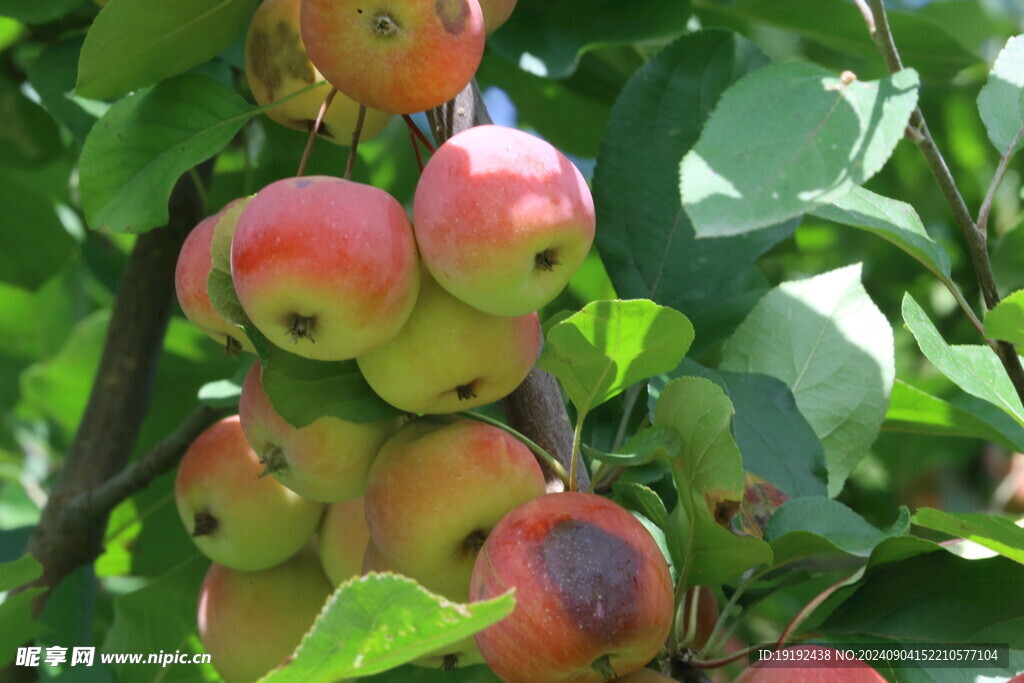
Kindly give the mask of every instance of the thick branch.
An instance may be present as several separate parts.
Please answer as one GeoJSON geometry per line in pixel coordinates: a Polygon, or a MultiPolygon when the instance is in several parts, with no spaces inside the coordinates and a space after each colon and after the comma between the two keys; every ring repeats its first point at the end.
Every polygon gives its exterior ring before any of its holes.
{"type": "MultiPolygon", "coordinates": [[[[929,130],[920,108],[916,108],[910,119],[911,129],[915,131],[919,146],[949,205],[956,221],[962,231],[987,309],[992,310],[1000,300],[987,248],[987,236],[984,229],[985,221],[975,222],[935,141],[929,130]]],[[[884,5],[884,0],[869,0],[873,21],[867,22],[873,38],[891,73],[904,68],[893,38],[884,5]]],[[[1012,344],[999,341],[992,347],[1000,359],[1020,398],[1024,403],[1024,369],[1012,344]]],[[[987,212],[982,214],[987,222],[987,212]]]]}
{"type": "MultiPolygon", "coordinates": [[[[43,575],[36,583],[51,589],[78,566],[91,563],[100,553],[109,510],[116,502],[107,496],[102,510],[88,505],[77,514],[69,514],[68,506],[123,472],[148,409],[153,383],[173,305],[174,271],[178,253],[190,229],[200,220],[202,209],[192,176],[186,175],[178,183],[171,197],[169,225],[138,237],[119,286],[100,363],[82,420],[29,545],[29,551],[43,564],[43,575]]],[[[49,592],[38,597],[35,607],[39,612],[49,592]]]]}
{"type": "MultiPolygon", "coordinates": [[[[569,470],[571,463],[573,435],[571,426],[556,379],[546,372],[534,367],[522,384],[502,402],[509,425],[527,436],[556,458],[569,470]]],[[[433,134],[438,145],[459,132],[474,126],[492,123],[475,80],[450,102],[427,113],[433,134]]],[[[563,490],[563,482],[548,469],[545,473],[549,491],[563,490]]],[[[578,490],[588,491],[589,477],[582,466],[577,473],[578,490]]]]}

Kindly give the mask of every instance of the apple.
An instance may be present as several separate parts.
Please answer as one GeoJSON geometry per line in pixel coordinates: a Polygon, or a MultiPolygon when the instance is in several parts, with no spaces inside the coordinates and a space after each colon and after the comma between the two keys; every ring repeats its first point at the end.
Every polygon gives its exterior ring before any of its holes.
{"type": "Polygon", "coordinates": [[[424,272],[417,302],[404,328],[392,339],[376,349],[358,357],[357,362],[364,377],[374,391],[388,403],[407,412],[432,414],[458,412],[499,400],[513,391],[525,378],[534,364],[540,344],[540,327],[536,313],[515,317],[500,317],[481,312],[450,295],[424,272]]]}
{"type": "MultiPolygon", "coordinates": [[[[255,101],[262,106],[319,82],[324,86],[312,89],[264,112],[274,121],[298,130],[309,131],[314,123],[330,87],[310,61],[302,42],[299,28],[300,0],[263,0],[254,15],[248,30],[245,46],[246,76],[255,101]]],[[[344,145],[349,145],[357,122],[360,105],[338,92],[328,107],[318,133],[332,141],[344,145]]],[[[393,119],[390,114],[367,108],[360,136],[363,141],[378,134],[393,119]]]]}
{"type": "Polygon", "coordinates": [[[507,21],[511,15],[516,5],[516,0],[478,0],[482,11],[485,33],[489,36],[507,21]]]}
{"type": "Polygon", "coordinates": [[[886,679],[862,660],[845,660],[841,666],[828,667],[826,663],[836,661],[835,654],[839,652],[833,648],[817,645],[799,645],[785,649],[793,652],[800,651],[815,653],[819,659],[806,661],[797,666],[791,666],[786,663],[775,662],[769,667],[764,661],[756,662],[740,673],[734,683],[885,683],[886,679]],[[824,659],[821,654],[826,654],[831,650],[830,659],[824,659]]]}
{"type": "Polygon", "coordinates": [[[474,565],[470,591],[473,601],[492,599],[515,587],[516,607],[510,616],[476,634],[476,641],[488,665],[506,682],[541,683],[563,681],[600,683],[635,671],[649,662],[663,647],[673,621],[673,587],[668,565],[650,533],[632,514],[614,502],[594,494],[569,492],[548,494],[525,503],[510,512],[491,532],[474,565]]]}
{"type": "Polygon", "coordinates": [[[188,447],[179,467],[174,489],[176,506],[183,523],[201,552],[215,562],[236,570],[255,571],[271,567],[294,555],[310,539],[318,524],[323,511],[323,505],[302,498],[272,478],[259,476],[263,466],[243,434],[237,415],[223,419],[206,430],[188,447]]]}
{"type": "Polygon", "coordinates": [[[243,383],[239,404],[239,416],[243,431],[265,467],[264,472],[305,498],[322,502],[333,502],[347,500],[361,496],[371,464],[383,444],[402,424],[402,418],[356,423],[327,414],[298,429],[287,423],[275,410],[263,388],[261,380],[261,364],[258,359],[250,369],[243,383]]]}
{"type": "Polygon", "coordinates": [[[472,79],[482,58],[485,38],[483,15],[478,0],[303,0],[301,10],[301,35],[311,60],[330,83],[350,98],[367,106],[397,114],[409,114],[437,107],[454,98],[472,79]]]}
{"type": "Polygon", "coordinates": [[[216,312],[208,295],[207,281],[212,265],[211,248],[216,224],[228,207],[202,220],[189,234],[181,247],[175,270],[175,288],[178,301],[187,319],[208,336],[223,344],[228,352],[233,353],[243,350],[255,352],[243,329],[226,321],[216,312]]]}
{"type": "Polygon", "coordinates": [[[309,631],[332,590],[331,585],[320,566],[313,550],[306,548],[285,562],[272,568],[253,572],[241,572],[213,563],[207,573],[200,592],[198,615],[199,636],[215,670],[229,683],[250,683],[276,667],[294,652],[305,633],[309,631]]]}
{"type": "Polygon", "coordinates": [[[366,488],[365,501],[366,520],[374,544],[393,569],[413,578],[430,590],[459,603],[468,601],[469,581],[475,558],[492,527],[512,508],[545,492],[544,476],[533,454],[520,442],[502,429],[475,421],[462,419],[422,418],[408,424],[383,446],[371,469],[366,488]]]}
{"type": "Polygon", "coordinates": [[[320,527],[317,542],[317,552],[324,570],[331,582],[336,587],[348,580],[365,572],[363,568],[364,556],[370,538],[365,518],[363,497],[330,504],[320,527]]]}
{"type": "Polygon", "coordinates": [[[454,296],[481,310],[495,315],[516,316],[537,310],[555,298],[583,262],[592,244],[595,227],[594,202],[581,172],[551,144],[521,130],[485,124],[465,130],[443,143],[427,164],[415,190],[413,225],[424,262],[433,277],[454,296]]]}
{"type": "Polygon", "coordinates": [[[420,274],[418,256],[410,222],[402,206],[386,192],[370,186],[324,175],[283,179],[266,186],[249,202],[239,219],[231,244],[231,274],[240,304],[253,323],[271,342],[302,356],[318,360],[346,360],[357,356],[393,338],[406,322],[416,301],[420,274]]]}
{"type": "Polygon", "coordinates": [[[379,573],[399,573],[390,564],[373,542],[371,537],[367,542],[363,553],[361,565],[361,574],[365,575],[372,572],[379,573]]]}
{"type": "Polygon", "coordinates": [[[713,592],[708,586],[688,588],[683,600],[684,609],[683,614],[683,624],[688,624],[691,614],[692,597],[695,591],[699,591],[697,598],[696,630],[693,641],[689,647],[698,652],[702,651],[707,644],[712,632],[717,624],[720,616],[718,604],[713,592]]]}

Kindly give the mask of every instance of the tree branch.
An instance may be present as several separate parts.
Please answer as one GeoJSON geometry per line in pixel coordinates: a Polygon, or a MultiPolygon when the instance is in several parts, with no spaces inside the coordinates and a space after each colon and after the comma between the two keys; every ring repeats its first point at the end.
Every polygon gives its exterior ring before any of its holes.
{"type": "MultiPolygon", "coordinates": [[[[502,404],[509,425],[526,435],[558,460],[567,471],[571,465],[573,432],[557,381],[551,374],[534,367],[520,386],[503,400],[502,404]]],[[[427,113],[432,131],[438,146],[454,135],[473,126],[493,123],[474,79],[464,90],[451,101],[427,113]]],[[[562,491],[565,484],[542,463],[549,491],[562,491]]],[[[577,473],[578,490],[588,491],[589,477],[582,466],[577,473]]]]}
{"type": "MultiPolygon", "coordinates": [[[[38,597],[33,607],[39,614],[52,588],[80,565],[92,563],[101,552],[109,510],[114,506],[113,490],[102,488],[123,471],[134,446],[142,423],[147,413],[154,379],[173,305],[174,273],[177,257],[185,237],[201,218],[203,210],[193,177],[187,174],[177,182],[169,204],[170,218],[166,226],[137,237],[118,290],[99,366],[84,414],[40,520],[29,542],[29,550],[43,565],[43,576],[34,583],[49,589],[38,597]],[[105,489],[102,506],[81,505],[81,496],[105,489]]],[[[200,176],[208,177],[212,165],[206,162],[200,169],[200,176]]]]}
{"type": "MultiPolygon", "coordinates": [[[[951,209],[955,219],[963,234],[987,309],[992,310],[1000,300],[987,248],[987,236],[984,228],[988,213],[984,214],[985,221],[975,222],[937,145],[918,106],[911,115],[910,126],[916,133],[916,140],[951,209]]],[[[893,38],[884,5],[884,0],[869,0],[872,20],[867,22],[871,35],[884,59],[890,72],[896,72],[904,67],[893,38]]],[[[1024,402],[1024,369],[1013,345],[999,340],[993,347],[1022,402],[1024,402]]]]}

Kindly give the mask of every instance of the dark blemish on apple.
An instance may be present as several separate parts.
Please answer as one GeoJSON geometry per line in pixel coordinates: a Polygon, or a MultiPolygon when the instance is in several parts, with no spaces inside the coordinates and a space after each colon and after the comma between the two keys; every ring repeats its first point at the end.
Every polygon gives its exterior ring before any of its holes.
{"type": "Polygon", "coordinates": [[[441,21],[444,28],[449,34],[456,35],[462,33],[469,15],[469,6],[466,0],[436,0],[435,5],[435,12],[441,21]]]}
{"type": "Polygon", "coordinates": [[[276,99],[278,90],[282,85],[286,75],[312,84],[315,80],[313,68],[302,46],[300,35],[287,21],[279,21],[268,30],[255,30],[252,36],[249,54],[255,79],[264,84],[267,89],[270,100],[276,99]]]}
{"type": "Polygon", "coordinates": [[[637,601],[639,561],[634,549],[622,539],[591,524],[580,520],[566,520],[553,527],[542,545],[541,558],[566,610],[580,631],[601,641],[612,641],[633,623],[637,601]]]}

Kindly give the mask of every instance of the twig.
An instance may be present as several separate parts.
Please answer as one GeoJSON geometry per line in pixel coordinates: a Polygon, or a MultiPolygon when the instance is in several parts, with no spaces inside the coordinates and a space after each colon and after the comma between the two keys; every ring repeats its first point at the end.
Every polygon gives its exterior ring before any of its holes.
{"type": "Polygon", "coordinates": [[[355,128],[353,132],[351,144],[345,170],[343,176],[345,180],[350,180],[360,138],[366,115],[366,109],[365,105],[360,105],[355,128]]]}
{"type": "Polygon", "coordinates": [[[852,578],[860,575],[864,570],[860,569],[852,575],[837,582],[828,587],[816,596],[797,613],[781,634],[776,644],[776,648],[782,648],[790,639],[794,631],[820,606],[833,594],[841,588],[849,584],[852,578]]]}
{"type": "Polygon", "coordinates": [[[978,229],[983,233],[987,234],[987,224],[996,192],[1004,177],[1010,161],[1014,155],[1013,151],[1024,134],[1024,127],[1017,134],[1006,152],[1002,154],[995,173],[987,191],[978,215],[977,224],[978,229]]]}
{"type": "Polygon", "coordinates": [[[419,147],[417,136],[414,134],[412,126],[409,129],[411,143],[416,159],[419,171],[422,173],[424,169],[423,161],[419,147]]]}
{"type": "Polygon", "coordinates": [[[209,426],[229,413],[228,409],[202,405],[191,413],[175,431],[140,457],[130,466],[89,491],[81,492],[68,501],[63,512],[64,516],[97,515],[109,512],[120,503],[144,488],[156,477],[172,469],[180,460],[188,446],[209,426]]]}
{"type": "MultiPolygon", "coordinates": [[[[987,249],[987,239],[983,224],[975,223],[950,171],[928,128],[922,112],[918,106],[911,115],[909,125],[919,133],[918,145],[939,185],[963,234],[987,309],[991,310],[999,303],[1000,299],[987,249]]],[[[902,69],[903,65],[892,35],[883,0],[869,0],[873,22],[867,23],[871,34],[890,71],[895,72],[902,69]]],[[[1024,369],[1013,345],[1000,340],[993,348],[1002,363],[1020,399],[1024,403],[1024,369]]]]}
{"type": "Polygon", "coordinates": [[[332,87],[326,96],[311,127],[307,141],[296,175],[298,177],[304,175],[307,164],[310,157],[313,145],[318,133],[326,112],[337,93],[337,89],[332,87]]]}

